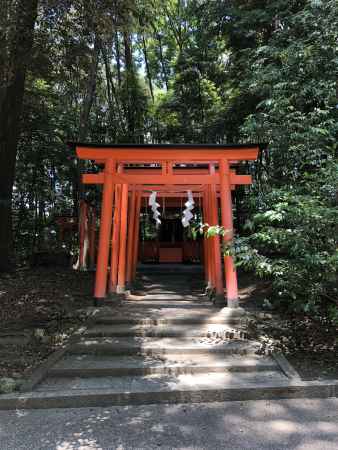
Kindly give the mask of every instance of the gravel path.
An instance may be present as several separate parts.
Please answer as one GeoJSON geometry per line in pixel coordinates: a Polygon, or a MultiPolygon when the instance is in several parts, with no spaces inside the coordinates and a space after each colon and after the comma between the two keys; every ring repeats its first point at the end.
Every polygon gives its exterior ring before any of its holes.
{"type": "Polygon", "coordinates": [[[336,450],[338,446],[338,399],[299,399],[295,400],[233,402],[183,405],[158,405],[94,408],[12,411],[0,411],[0,450],[58,450],[159,449],[216,449],[281,450],[285,449],[310,450],[336,450]]]}

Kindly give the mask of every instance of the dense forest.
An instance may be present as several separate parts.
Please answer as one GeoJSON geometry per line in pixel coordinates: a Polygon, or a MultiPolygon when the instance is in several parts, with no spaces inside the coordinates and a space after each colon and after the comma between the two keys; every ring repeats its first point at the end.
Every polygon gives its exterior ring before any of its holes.
{"type": "MultiPolygon", "coordinates": [[[[81,168],[66,142],[73,141],[126,143],[228,143],[267,142],[268,146],[252,169],[255,179],[254,186],[239,192],[239,204],[247,219],[238,226],[239,235],[230,251],[234,253],[238,265],[272,281],[272,301],[298,311],[318,315],[325,312],[338,321],[338,263],[337,240],[338,231],[337,78],[338,4],[334,0],[0,0],[0,269],[5,270],[22,263],[37,250],[58,248],[56,215],[76,214],[79,199],[83,194],[79,179],[81,168]]],[[[85,194],[94,197],[99,193],[92,189],[85,194]]]]}

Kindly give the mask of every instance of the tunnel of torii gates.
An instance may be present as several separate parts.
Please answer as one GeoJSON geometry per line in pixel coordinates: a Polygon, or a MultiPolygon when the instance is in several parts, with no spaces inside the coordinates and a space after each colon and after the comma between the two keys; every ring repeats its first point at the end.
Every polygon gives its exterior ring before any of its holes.
{"type": "MultiPolygon", "coordinates": [[[[153,191],[157,191],[157,197],[187,199],[187,190],[192,191],[194,198],[199,198],[203,221],[211,226],[219,224],[219,216],[226,233],[222,238],[226,244],[233,239],[233,220],[231,191],[238,185],[247,185],[252,183],[251,176],[237,174],[236,169],[242,161],[250,161],[257,160],[260,144],[216,145],[180,145],[166,144],[162,145],[132,144],[92,144],[72,143],[80,160],[91,160],[103,168],[102,172],[82,174],[82,183],[87,184],[98,184],[103,186],[94,296],[96,300],[104,298],[111,293],[122,294],[135,279],[138,259],[140,214],[142,198],[148,198],[153,191]]],[[[220,237],[203,238],[203,260],[205,280],[209,287],[215,291],[215,304],[221,306],[238,307],[238,291],[236,270],[231,256],[224,256],[224,270],[222,263],[220,237]],[[226,301],[224,293],[226,287],[226,301]]]]}

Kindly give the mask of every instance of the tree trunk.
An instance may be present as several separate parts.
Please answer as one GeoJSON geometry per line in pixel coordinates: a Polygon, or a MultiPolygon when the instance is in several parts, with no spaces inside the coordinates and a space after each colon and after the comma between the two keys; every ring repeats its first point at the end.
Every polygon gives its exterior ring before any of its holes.
{"type": "Polygon", "coordinates": [[[9,77],[4,85],[0,86],[0,218],[0,271],[9,270],[11,266],[12,246],[12,194],[15,175],[17,148],[20,130],[20,119],[22,108],[26,74],[30,58],[33,42],[34,26],[37,14],[37,10],[38,0],[19,0],[17,5],[16,14],[16,24],[14,36],[11,45],[9,57],[9,77]]]}
{"type": "Polygon", "coordinates": [[[118,96],[114,83],[113,77],[111,73],[109,62],[106,50],[104,44],[101,43],[101,53],[103,58],[105,69],[106,76],[107,90],[108,102],[111,114],[115,113],[118,117],[120,127],[126,132],[125,127],[124,119],[122,113],[125,115],[126,113],[123,105],[121,105],[118,96]],[[116,108],[114,110],[113,100],[114,100],[116,108]]]}
{"type": "Polygon", "coordinates": [[[117,76],[118,82],[118,86],[120,87],[122,82],[121,75],[121,61],[120,50],[119,37],[117,32],[116,31],[114,35],[114,39],[116,58],[117,76]]]}
{"type": "MultiPolygon", "coordinates": [[[[83,101],[80,116],[78,138],[78,142],[84,142],[87,137],[88,133],[89,118],[95,95],[96,85],[96,81],[98,64],[98,60],[100,44],[98,36],[95,36],[94,47],[93,46],[92,58],[87,80],[86,90],[83,101]]],[[[81,181],[81,177],[83,166],[83,161],[77,159],[77,178],[76,182],[77,188],[77,201],[84,198],[84,187],[81,181]]]]}
{"type": "MultiPolygon", "coordinates": [[[[98,64],[99,57],[100,43],[99,37],[95,35],[94,45],[92,54],[92,58],[87,80],[86,90],[80,115],[79,129],[78,138],[79,142],[84,142],[88,134],[88,129],[90,112],[94,101],[96,88],[96,84],[98,64]]],[[[80,236],[81,218],[80,200],[84,200],[84,186],[81,179],[84,166],[84,161],[77,159],[77,163],[76,167],[77,171],[76,182],[76,199],[75,197],[76,204],[74,208],[77,212],[79,227],[79,234],[80,236]]],[[[79,268],[84,261],[79,261],[79,268]]]]}
{"type": "Polygon", "coordinates": [[[90,112],[94,99],[96,87],[96,80],[98,64],[98,58],[100,45],[99,42],[99,38],[96,36],[95,38],[91,64],[88,75],[86,91],[84,96],[83,105],[80,116],[79,130],[78,137],[79,141],[85,140],[88,132],[88,125],[90,112]]]}
{"type": "Polygon", "coordinates": [[[154,96],[152,82],[151,73],[148,59],[148,55],[147,51],[146,42],[143,34],[142,36],[142,41],[143,51],[146,69],[147,76],[149,88],[153,104],[154,102],[154,96]]]}
{"type": "Polygon", "coordinates": [[[135,133],[135,116],[134,109],[135,107],[132,96],[131,89],[135,81],[135,76],[134,71],[132,51],[132,45],[130,36],[127,32],[123,32],[124,46],[124,51],[126,72],[126,89],[128,98],[127,113],[127,118],[128,136],[129,140],[134,139],[135,133]]]}
{"type": "Polygon", "coordinates": [[[163,53],[162,40],[160,34],[157,34],[157,38],[159,43],[159,52],[162,69],[166,89],[168,92],[169,86],[169,84],[167,72],[165,65],[163,53]]]}

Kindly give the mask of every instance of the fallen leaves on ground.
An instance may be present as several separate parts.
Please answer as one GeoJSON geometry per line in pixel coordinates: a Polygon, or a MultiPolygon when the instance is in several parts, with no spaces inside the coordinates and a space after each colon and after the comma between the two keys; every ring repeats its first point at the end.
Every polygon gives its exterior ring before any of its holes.
{"type": "Polygon", "coordinates": [[[26,376],[52,352],[64,344],[71,335],[87,317],[86,307],[92,306],[92,298],[93,274],[86,272],[77,272],[70,269],[63,269],[38,268],[34,269],[21,269],[11,273],[0,276],[0,377],[7,377],[18,379],[26,376]]]}

